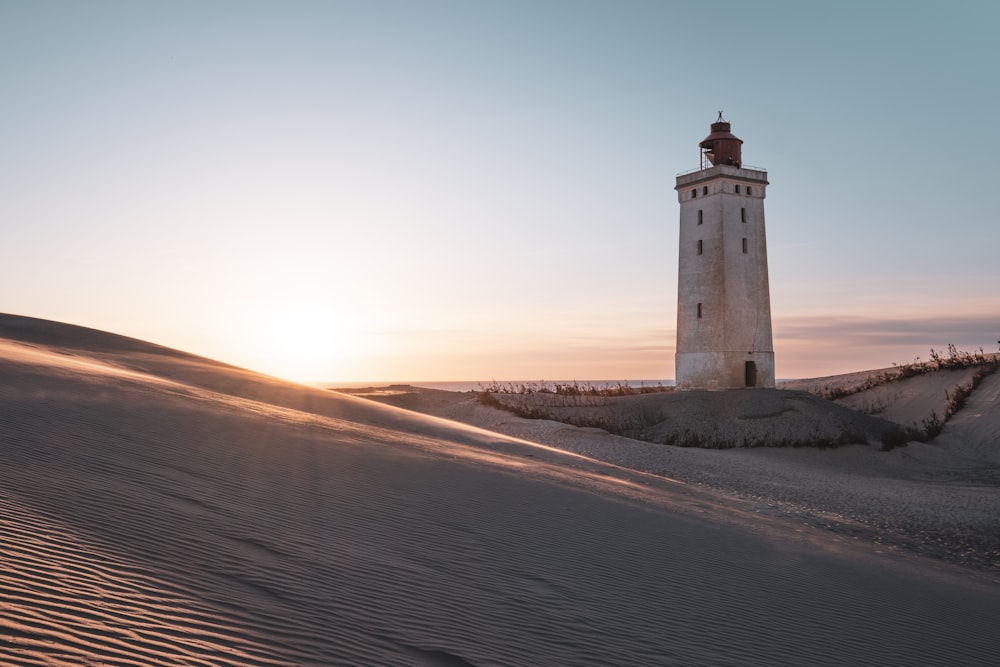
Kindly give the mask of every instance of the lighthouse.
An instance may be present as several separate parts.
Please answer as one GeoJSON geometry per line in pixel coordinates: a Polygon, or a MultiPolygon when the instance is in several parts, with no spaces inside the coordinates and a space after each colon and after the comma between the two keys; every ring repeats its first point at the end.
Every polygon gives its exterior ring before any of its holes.
{"type": "Polygon", "coordinates": [[[774,387],[775,379],[765,231],[764,204],[768,182],[766,170],[742,164],[742,141],[731,132],[731,126],[720,113],[708,136],[699,144],[701,168],[677,175],[676,184],[680,209],[677,333],[675,381],[679,389],[732,389],[750,387],[774,387]]]}

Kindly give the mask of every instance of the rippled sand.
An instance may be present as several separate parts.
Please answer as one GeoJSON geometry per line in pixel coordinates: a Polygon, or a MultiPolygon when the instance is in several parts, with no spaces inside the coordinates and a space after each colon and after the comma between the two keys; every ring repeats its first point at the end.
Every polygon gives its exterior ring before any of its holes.
{"type": "Polygon", "coordinates": [[[909,556],[876,553],[874,548],[756,511],[752,505],[693,486],[467,426],[316,389],[301,387],[141,342],[51,323],[0,315],[0,665],[358,665],[702,665],[989,664],[1000,648],[1000,585],[989,577],[909,556]]]}

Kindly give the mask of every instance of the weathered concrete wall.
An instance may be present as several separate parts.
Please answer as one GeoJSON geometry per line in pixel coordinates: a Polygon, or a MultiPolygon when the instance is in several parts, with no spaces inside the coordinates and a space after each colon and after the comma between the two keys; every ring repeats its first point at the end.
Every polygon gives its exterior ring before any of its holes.
{"type": "Polygon", "coordinates": [[[764,212],[767,178],[764,171],[720,165],[678,177],[676,187],[680,204],[680,232],[676,372],[677,385],[681,388],[725,389],[747,386],[746,361],[756,364],[755,386],[774,387],[774,369],[764,212]]]}
{"type": "Polygon", "coordinates": [[[730,389],[746,387],[746,361],[755,362],[756,387],[767,388],[774,388],[774,359],[773,352],[759,352],[725,351],[723,352],[700,352],[680,353],[676,354],[676,380],[678,389],[730,389]]]}

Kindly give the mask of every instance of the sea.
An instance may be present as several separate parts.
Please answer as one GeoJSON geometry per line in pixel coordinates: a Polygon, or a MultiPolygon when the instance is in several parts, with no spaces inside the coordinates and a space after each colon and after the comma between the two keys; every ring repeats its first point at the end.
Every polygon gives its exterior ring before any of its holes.
{"type": "Polygon", "coordinates": [[[636,389],[664,386],[674,386],[674,379],[618,380],[490,380],[473,381],[435,381],[431,382],[415,381],[345,382],[330,382],[316,383],[321,387],[331,389],[341,388],[346,389],[357,389],[369,387],[383,387],[395,385],[405,385],[456,392],[482,391],[496,386],[516,390],[520,387],[532,388],[551,387],[558,385],[575,385],[586,388],[606,389],[624,385],[636,389]]]}

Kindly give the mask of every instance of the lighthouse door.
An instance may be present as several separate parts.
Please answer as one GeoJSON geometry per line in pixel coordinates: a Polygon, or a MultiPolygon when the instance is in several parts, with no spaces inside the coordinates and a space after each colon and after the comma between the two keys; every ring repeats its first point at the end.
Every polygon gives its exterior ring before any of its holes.
{"type": "Polygon", "coordinates": [[[757,383],[757,372],[756,363],[753,361],[745,361],[745,387],[755,387],[757,383]]]}

